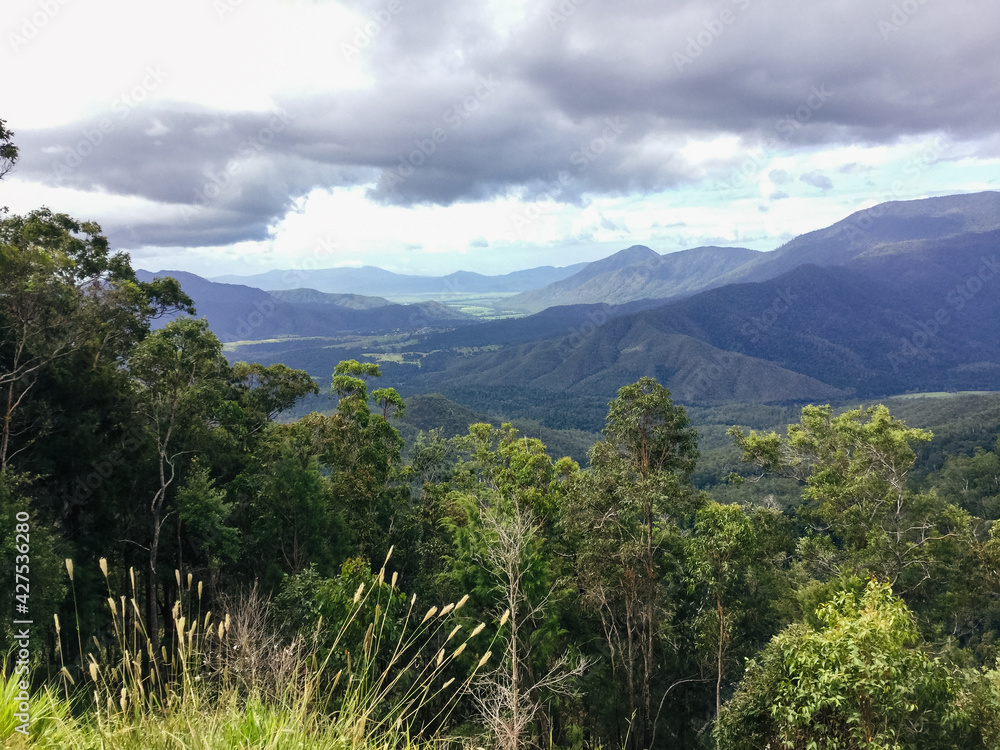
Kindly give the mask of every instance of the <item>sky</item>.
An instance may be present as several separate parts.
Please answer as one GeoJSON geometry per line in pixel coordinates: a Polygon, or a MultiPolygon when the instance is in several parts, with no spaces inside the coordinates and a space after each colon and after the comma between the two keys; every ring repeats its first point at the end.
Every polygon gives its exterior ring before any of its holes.
{"type": "Polygon", "coordinates": [[[100,224],[116,249],[129,251],[135,267],[189,271],[209,277],[274,269],[374,265],[398,272],[438,275],[461,269],[489,274],[595,260],[637,243],[664,253],[707,244],[769,249],[875,203],[1000,188],[1000,4],[993,0],[533,0],[5,0],[0,29],[0,112],[22,156],[0,185],[0,205],[20,214],[41,206],[100,224]]]}

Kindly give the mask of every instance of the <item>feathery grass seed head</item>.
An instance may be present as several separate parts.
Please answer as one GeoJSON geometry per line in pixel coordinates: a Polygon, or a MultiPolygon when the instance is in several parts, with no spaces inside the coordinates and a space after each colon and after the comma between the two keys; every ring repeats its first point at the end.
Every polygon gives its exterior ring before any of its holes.
{"type": "Polygon", "coordinates": [[[364,589],[364,581],[359,586],[354,595],[353,599],[353,603],[358,603],[361,597],[362,593],[364,589]]]}
{"type": "Polygon", "coordinates": [[[465,594],[457,603],[454,608],[456,612],[457,611],[466,604],[469,599],[469,595],[465,594]]]}
{"type": "Polygon", "coordinates": [[[506,624],[506,623],[509,618],[510,614],[510,610],[508,607],[503,614],[500,620],[499,625],[501,627],[506,624]]]}
{"type": "Polygon", "coordinates": [[[72,582],[74,579],[74,571],[73,562],[71,558],[66,558],[65,562],[67,571],[70,579],[72,582]]]}
{"type": "Polygon", "coordinates": [[[471,633],[470,638],[475,636],[479,634],[485,627],[485,623],[481,621],[471,633]]]}
{"type": "Polygon", "coordinates": [[[447,637],[446,642],[450,641],[454,636],[460,630],[462,626],[460,625],[456,625],[447,637]]]}
{"type": "Polygon", "coordinates": [[[421,623],[422,625],[426,622],[436,614],[439,608],[435,605],[430,608],[425,615],[421,623]]]}
{"type": "Polygon", "coordinates": [[[99,566],[103,574],[106,579],[108,578],[108,567],[106,558],[102,557],[99,561],[99,566]]]}
{"type": "Polygon", "coordinates": [[[481,658],[478,663],[476,669],[480,668],[490,659],[492,655],[492,651],[487,651],[481,658]]]}

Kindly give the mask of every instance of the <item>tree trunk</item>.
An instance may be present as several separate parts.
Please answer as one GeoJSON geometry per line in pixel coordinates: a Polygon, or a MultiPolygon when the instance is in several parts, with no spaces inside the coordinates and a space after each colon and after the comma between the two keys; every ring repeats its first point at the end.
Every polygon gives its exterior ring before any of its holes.
{"type": "Polygon", "coordinates": [[[719,636],[717,654],[717,674],[716,697],[716,718],[718,718],[721,708],[721,684],[723,676],[723,658],[724,636],[724,613],[722,605],[721,596],[716,595],[719,624],[719,636]]]}

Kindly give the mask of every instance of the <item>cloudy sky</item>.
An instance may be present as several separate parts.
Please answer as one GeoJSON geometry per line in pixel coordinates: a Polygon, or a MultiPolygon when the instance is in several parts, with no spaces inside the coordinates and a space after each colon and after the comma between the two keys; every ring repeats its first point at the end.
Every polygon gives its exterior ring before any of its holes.
{"type": "Polygon", "coordinates": [[[876,202],[1000,188],[1000,4],[993,0],[534,0],[3,0],[0,115],[14,132],[23,158],[0,185],[0,204],[20,213],[42,205],[101,223],[116,248],[128,250],[139,268],[189,270],[203,275],[369,264],[409,273],[445,273],[460,269],[489,273],[597,259],[634,243],[664,253],[707,243],[766,249],[876,202]]]}

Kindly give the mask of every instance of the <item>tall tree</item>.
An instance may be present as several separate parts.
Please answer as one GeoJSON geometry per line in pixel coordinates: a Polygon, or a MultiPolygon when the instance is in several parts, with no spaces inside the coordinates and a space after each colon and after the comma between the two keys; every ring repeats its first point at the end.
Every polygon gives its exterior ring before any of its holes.
{"type": "Polygon", "coordinates": [[[78,365],[96,367],[102,364],[116,367],[139,340],[148,333],[148,320],[169,310],[191,309],[191,302],[174,279],[161,279],[149,284],[137,283],[127,253],[112,253],[97,223],[77,221],[41,208],[25,216],[13,216],[0,220],[0,294],[0,470],[9,467],[11,460],[41,435],[40,424],[17,422],[43,374],[56,362],[74,357],[82,358],[78,365]]]}
{"type": "Polygon", "coordinates": [[[603,439],[591,448],[591,473],[578,487],[566,509],[566,523],[579,541],[577,560],[579,585],[589,609],[599,616],[614,668],[624,670],[630,716],[634,716],[628,739],[636,749],[651,743],[655,716],[653,690],[657,676],[663,672],[657,652],[662,633],[663,615],[669,604],[662,581],[669,565],[677,566],[665,553],[666,546],[678,537],[678,522],[693,512],[701,501],[688,483],[698,455],[696,435],[683,408],[674,404],[667,389],[648,376],[620,389],[609,407],[603,439]]]}
{"type": "Polygon", "coordinates": [[[481,717],[504,750],[514,750],[524,744],[529,730],[538,722],[538,736],[551,737],[552,719],[542,706],[570,693],[585,664],[579,660],[570,660],[563,652],[559,615],[552,603],[560,598],[559,542],[553,537],[566,482],[578,467],[564,459],[554,464],[540,440],[522,437],[509,423],[498,428],[484,423],[470,424],[469,435],[456,441],[469,458],[456,469],[448,497],[451,513],[442,521],[452,537],[448,572],[442,577],[472,596],[471,607],[506,612],[504,633],[505,659],[481,681],[474,696],[481,717]]]}
{"type": "Polygon", "coordinates": [[[142,543],[148,550],[146,613],[148,634],[155,654],[159,654],[159,610],[157,598],[159,553],[162,533],[172,487],[183,469],[182,462],[189,462],[192,457],[192,434],[208,429],[224,394],[229,371],[219,340],[210,332],[204,319],[179,318],[153,333],[137,346],[129,361],[129,371],[135,386],[135,410],[142,420],[144,432],[153,447],[155,480],[153,495],[148,500],[148,527],[142,543]]]}
{"type": "Polygon", "coordinates": [[[916,456],[911,445],[932,439],[930,431],[912,428],[892,416],[883,404],[864,409],[854,409],[835,416],[830,406],[804,406],[799,424],[789,425],[786,439],[775,433],[746,433],[735,427],[729,431],[743,452],[743,460],[767,472],[800,480],[806,502],[799,513],[818,533],[828,536],[839,552],[837,562],[865,575],[869,570],[890,581],[898,592],[915,594],[940,572],[948,559],[971,541],[969,516],[959,508],[939,501],[933,495],[914,493],[908,486],[908,477],[916,456]]]}
{"type": "Polygon", "coordinates": [[[691,624],[697,631],[696,641],[710,647],[715,673],[715,705],[717,716],[722,704],[722,689],[725,675],[766,643],[777,631],[781,619],[776,611],[788,589],[786,566],[790,542],[781,513],[768,508],[721,504],[709,501],[698,510],[686,545],[691,576],[691,590],[703,597],[708,606],[699,606],[691,618],[691,624]]]}

